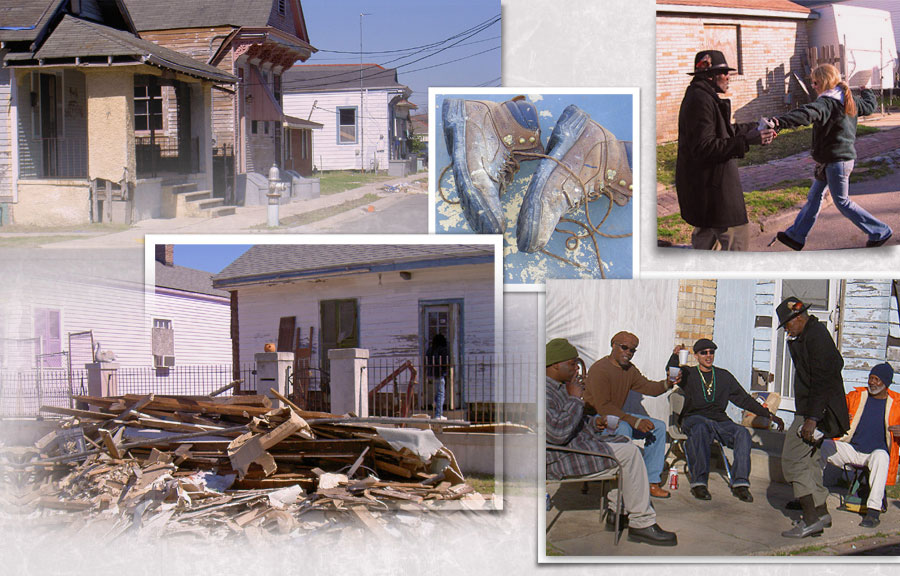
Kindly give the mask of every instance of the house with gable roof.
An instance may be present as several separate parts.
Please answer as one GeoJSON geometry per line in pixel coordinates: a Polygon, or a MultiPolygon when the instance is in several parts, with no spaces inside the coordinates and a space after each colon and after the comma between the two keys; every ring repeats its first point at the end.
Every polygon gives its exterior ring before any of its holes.
{"type": "MultiPolygon", "coordinates": [[[[269,169],[274,164],[284,169],[288,160],[294,166],[293,157],[299,156],[302,142],[311,140],[310,132],[322,127],[306,118],[287,116],[283,108],[283,76],[298,61],[306,61],[316,50],[310,42],[300,0],[237,0],[226,2],[207,0],[123,0],[141,37],[186,55],[236,77],[237,82],[233,90],[216,90],[212,95],[212,134],[215,150],[215,179],[212,194],[226,203],[239,205],[264,203],[269,169]]],[[[170,100],[158,107],[163,136],[169,139],[172,104],[170,100]]]]}
{"type": "Polygon", "coordinates": [[[312,165],[319,170],[387,170],[391,161],[407,159],[409,150],[408,143],[413,136],[409,112],[417,107],[408,100],[412,90],[398,81],[397,69],[365,64],[296,65],[285,73],[283,83],[285,112],[294,117],[304,118],[322,125],[322,129],[312,133],[312,165]]]}
{"type": "Polygon", "coordinates": [[[434,244],[363,244],[255,245],[213,277],[213,288],[231,292],[233,364],[251,362],[267,343],[278,343],[278,351],[294,351],[300,335],[310,349],[313,368],[325,374],[329,371],[328,351],[341,348],[367,348],[370,365],[367,375],[370,390],[377,386],[385,375],[409,360],[418,370],[419,382],[425,379],[424,356],[434,335],[440,333],[448,341],[449,365],[447,404],[452,410],[477,397],[481,402],[495,401],[491,367],[499,329],[494,243],[464,245],[434,244]]]}
{"type": "Polygon", "coordinates": [[[237,79],[230,73],[139,37],[134,22],[123,4],[116,0],[0,0],[0,99],[7,114],[0,115],[0,209],[3,222],[45,226],[108,221],[131,222],[145,218],[165,216],[173,207],[172,195],[161,180],[146,177],[158,168],[204,185],[212,183],[212,153],[211,94],[214,86],[229,90],[237,79]],[[166,89],[178,105],[170,114],[176,137],[166,145],[152,137],[158,110],[157,94],[166,89]],[[142,129],[150,126],[150,141],[142,140],[142,129]]]}

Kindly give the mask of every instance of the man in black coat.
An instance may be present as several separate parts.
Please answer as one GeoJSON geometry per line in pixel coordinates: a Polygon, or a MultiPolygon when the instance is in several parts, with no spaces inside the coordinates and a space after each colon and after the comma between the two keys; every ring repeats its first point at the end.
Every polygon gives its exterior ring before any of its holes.
{"type": "Polygon", "coordinates": [[[675,178],[677,194],[682,218],[693,227],[692,248],[712,250],[717,244],[723,250],[739,251],[749,249],[750,229],[736,159],[742,158],[752,144],[768,145],[775,138],[775,131],[769,128],[759,131],[756,123],[731,124],[731,100],[719,98],[719,94],[727,92],[729,84],[729,72],[735,70],[729,67],[722,52],[715,50],[704,50],[696,54],[693,78],[687,89],[679,113],[679,135],[675,178]]]}
{"type": "Polygon", "coordinates": [[[826,503],[828,492],[823,483],[823,472],[819,451],[823,439],[843,436],[850,426],[842,376],[843,360],[826,326],[807,313],[809,305],[794,297],[788,297],[776,309],[780,328],[784,327],[788,335],[788,346],[795,369],[794,389],[795,405],[795,418],[785,437],[782,456],[782,466],[785,479],[792,484],[794,495],[803,511],[803,517],[789,530],[781,533],[784,537],[799,538],[821,534],[824,528],[832,526],[826,503]]]}

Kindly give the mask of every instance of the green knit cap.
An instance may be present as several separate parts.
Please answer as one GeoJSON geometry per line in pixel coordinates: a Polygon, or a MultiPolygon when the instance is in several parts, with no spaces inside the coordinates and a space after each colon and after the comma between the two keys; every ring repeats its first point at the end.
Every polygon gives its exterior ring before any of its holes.
{"type": "Polygon", "coordinates": [[[548,342],[546,346],[546,365],[549,366],[557,363],[566,361],[578,357],[577,349],[564,338],[555,338],[548,342]]]}

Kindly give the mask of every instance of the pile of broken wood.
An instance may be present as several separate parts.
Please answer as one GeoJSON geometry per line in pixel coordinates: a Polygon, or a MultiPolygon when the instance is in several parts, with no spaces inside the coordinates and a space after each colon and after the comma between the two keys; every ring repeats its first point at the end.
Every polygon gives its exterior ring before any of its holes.
{"type": "Polygon", "coordinates": [[[332,519],[351,517],[374,531],[384,510],[491,509],[491,503],[466,484],[452,453],[439,443],[430,429],[397,428],[389,419],[368,419],[304,411],[276,392],[281,407],[273,408],[269,397],[252,395],[188,397],[127,395],[120,397],[75,396],[76,408],[42,407],[42,411],[62,416],[56,428],[32,446],[0,449],[0,461],[7,484],[6,499],[23,513],[79,524],[104,522],[121,533],[140,529],[161,534],[200,533],[206,536],[264,532],[286,534],[311,528],[304,518],[321,518],[323,510],[332,519]]]}

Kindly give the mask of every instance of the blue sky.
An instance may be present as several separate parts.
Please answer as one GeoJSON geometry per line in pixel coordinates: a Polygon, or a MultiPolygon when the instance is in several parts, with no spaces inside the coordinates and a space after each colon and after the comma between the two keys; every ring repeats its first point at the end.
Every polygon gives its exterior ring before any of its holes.
{"type": "Polygon", "coordinates": [[[217,273],[249,249],[251,245],[195,245],[175,244],[174,249],[174,261],[176,265],[217,273]]]}
{"type": "Polygon", "coordinates": [[[418,114],[427,111],[428,86],[500,86],[501,53],[500,46],[501,23],[497,22],[455,46],[414,63],[410,63],[455,41],[396,60],[412,52],[385,54],[364,54],[370,52],[407,49],[432,44],[452,37],[500,15],[500,0],[431,0],[415,2],[391,0],[306,0],[301,3],[311,44],[319,50],[306,62],[320,64],[359,63],[360,37],[360,13],[367,13],[362,22],[363,62],[379,64],[388,68],[397,68],[399,81],[414,90],[410,100],[419,107],[418,114]],[[345,51],[353,54],[337,54],[327,51],[345,51]],[[439,65],[454,60],[452,64],[439,65]]]}

